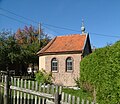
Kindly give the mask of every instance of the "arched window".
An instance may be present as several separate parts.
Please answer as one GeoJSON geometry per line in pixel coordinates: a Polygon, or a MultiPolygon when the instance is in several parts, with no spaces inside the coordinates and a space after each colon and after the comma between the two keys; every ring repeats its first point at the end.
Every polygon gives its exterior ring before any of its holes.
{"type": "Polygon", "coordinates": [[[57,71],[58,66],[58,62],[56,58],[53,58],[51,62],[51,71],[57,71]]]}
{"type": "Polygon", "coordinates": [[[69,56],[66,60],[66,71],[72,71],[73,69],[73,59],[70,57],[69,56]]]}

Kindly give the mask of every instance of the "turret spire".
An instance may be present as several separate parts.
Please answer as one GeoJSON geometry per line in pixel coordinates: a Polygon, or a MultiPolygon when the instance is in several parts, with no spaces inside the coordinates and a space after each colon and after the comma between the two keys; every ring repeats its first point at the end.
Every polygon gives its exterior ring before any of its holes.
{"type": "Polygon", "coordinates": [[[84,21],[82,18],[82,24],[81,31],[83,35],[85,32],[84,21]]]}

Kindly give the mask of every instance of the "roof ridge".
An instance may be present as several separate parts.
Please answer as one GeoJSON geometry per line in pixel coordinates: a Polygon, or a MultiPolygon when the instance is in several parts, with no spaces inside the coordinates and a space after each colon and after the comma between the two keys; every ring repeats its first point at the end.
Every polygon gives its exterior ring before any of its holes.
{"type": "Polygon", "coordinates": [[[58,37],[62,37],[71,36],[80,35],[78,36],[88,35],[86,34],[68,34],[67,35],[57,36],[58,37]]]}
{"type": "Polygon", "coordinates": [[[69,36],[80,35],[82,34],[66,34],[68,35],[56,36],[58,37],[62,37],[69,36]]]}

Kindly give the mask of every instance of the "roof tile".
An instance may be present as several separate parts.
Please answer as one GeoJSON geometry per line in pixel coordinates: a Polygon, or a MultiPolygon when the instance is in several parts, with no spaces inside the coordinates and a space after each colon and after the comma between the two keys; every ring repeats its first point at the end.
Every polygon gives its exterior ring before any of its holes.
{"type": "Polygon", "coordinates": [[[85,34],[86,35],[81,34],[83,35],[78,34],[74,34],[72,35],[62,36],[58,36],[49,42],[43,49],[38,52],[38,54],[42,53],[40,54],[49,53],[62,52],[77,51],[82,51],[83,50],[87,35],[85,34]]]}

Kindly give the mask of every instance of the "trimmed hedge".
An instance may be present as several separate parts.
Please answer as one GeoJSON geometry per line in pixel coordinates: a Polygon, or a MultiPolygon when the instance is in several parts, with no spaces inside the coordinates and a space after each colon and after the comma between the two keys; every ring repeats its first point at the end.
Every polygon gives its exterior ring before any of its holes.
{"type": "Polygon", "coordinates": [[[110,46],[106,46],[106,47],[95,50],[96,51],[89,55],[84,58],[83,59],[80,64],[80,85],[83,89],[88,91],[93,92],[93,88],[95,88],[96,92],[96,98],[98,103],[101,104],[119,104],[120,102],[120,41],[119,41],[114,44],[115,45],[110,46]]]}

